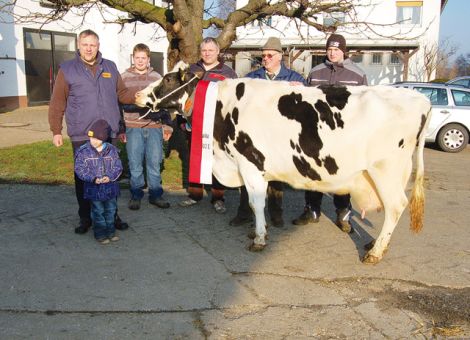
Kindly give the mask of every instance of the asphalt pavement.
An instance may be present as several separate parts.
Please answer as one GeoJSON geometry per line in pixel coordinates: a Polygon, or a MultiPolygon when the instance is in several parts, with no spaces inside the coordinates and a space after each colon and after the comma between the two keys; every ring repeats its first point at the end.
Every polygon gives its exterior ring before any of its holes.
{"type": "MultiPolygon", "coordinates": [[[[120,233],[121,241],[105,246],[97,244],[91,233],[76,235],[73,230],[77,223],[77,205],[72,186],[0,184],[0,339],[327,339],[470,338],[470,182],[467,175],[470,164],[470,147],[458,154],[449,154],[427,147],[425,151],[426,197],[425,226],[418,236],[409,231],[409,213],[405,211],[393,235],[389,251],[378,265],[366,265],[361,262],[365,245],[378,235],[383,221],[383,213],[371,213],[362,221],[356,213],[353,218],[354,234],[344,234],[334,224],[334,208],[329,195],[323,201],[324,212],[318,224],[295,226],[288,223],[302,211],[303,192],[286,189],[284,203],[285,229],[269,228],[268,247],[261,253],[248,252],[250,226],[230,227],[227,222],[237,212],[238,192],[230,189],[226,196],[227,214],[217,214],[206,198],[195,206],[183,208],[177,204],[184,196],[184,191],[169,191],[164,194],[173,206],[165,211],[150,205],[144,200],[140,211],[127,210],[128,192],[124,189],[119,200],[119,214],[132,227],[120,233]]],[[[0,114],[0,148],[52,138],[47,123],[47,106],[0,114]]]]}

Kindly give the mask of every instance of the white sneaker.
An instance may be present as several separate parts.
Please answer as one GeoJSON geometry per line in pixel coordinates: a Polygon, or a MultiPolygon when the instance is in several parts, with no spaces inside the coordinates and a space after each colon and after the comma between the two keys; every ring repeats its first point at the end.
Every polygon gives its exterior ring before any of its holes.
{"type": "Polygon", "coordinates": [[[198,203],[199,202],[192,199],[189,197],[179,202],[179,206],[184,207],[188,207],[194,205],[198,203]]]}
{"type": "Polygon", "coordinates": [[[218,200],[213,203],[214,208],[217,213],[222,214],[226,212],[226,208],[224,202],[222,200],[218,200]]]}

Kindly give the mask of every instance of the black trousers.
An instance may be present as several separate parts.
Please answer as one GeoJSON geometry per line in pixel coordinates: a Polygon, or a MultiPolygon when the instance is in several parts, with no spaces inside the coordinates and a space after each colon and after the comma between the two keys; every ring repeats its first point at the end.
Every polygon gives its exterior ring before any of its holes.
{"type": "MultiPolygon", "coordinates": [[[[269,181],[267,190],[268,202],[268,212],[271,218],[282,218],[283,183],[275,181],[269,181]]],[[[237,215],[241,217],[251,217],[252,211],[249,205],[249,200],[248,193],[245,186],[240,187],[240,203],[237,215]]]]}
{"type": "MultiPolygon", "coordinates": [[[[323,196],[323,192],[311,191],[305,191],[305,198],[306,206],[309,206],[311,210],[315,212],[319,215],[321,210],[321,205],[323,196]]],[[[343,209],[351,209],[350,198],[350,194],[342,195],[336,195],[336,193],[333,197],[334,204],[336,208],[340,210],[343,209]]]]}

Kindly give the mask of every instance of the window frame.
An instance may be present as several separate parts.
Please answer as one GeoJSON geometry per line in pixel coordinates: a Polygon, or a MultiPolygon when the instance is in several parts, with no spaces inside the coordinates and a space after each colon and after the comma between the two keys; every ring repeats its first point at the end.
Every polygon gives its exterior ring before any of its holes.
{"type": "Polygon", "coordinates": [[[401,25],[415,25],[422,26],[423,6],[423,1],[396,1],[396,21],[401,25]],[[406,20],[404,10],[411,11],[411,17],[406,20]]]}

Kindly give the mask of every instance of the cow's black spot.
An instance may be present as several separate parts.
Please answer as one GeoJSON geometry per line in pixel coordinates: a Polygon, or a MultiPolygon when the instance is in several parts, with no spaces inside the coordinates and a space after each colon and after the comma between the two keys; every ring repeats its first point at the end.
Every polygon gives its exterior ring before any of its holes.
{"type": "Polygon", "coordinates": [[[330,156],[326,156],[324,160],[323,159],[324,165],[324,166],[330,175],[333,175],[337,173],[338,169],[337,163],[336,163],[335,159],[330,156]]]}
{"type": "Polygon", "coordinates": [[[239,112],[238,108],[236,107],[235,106],[232,112],[232,118],[234,122],[235,126],[236,125],[238,124],[239,112]]]}
{"type": "Polygon", "coordinates": [[[421,117],[421,122],[418,132],[416,139],[419,140],[419,137],[424,128],[424,124],[425,126],[427,116],[424,114],[422,114],[421,117]]]}
{"type": "Polygon", "coordinates": [[[351,94],[345,86],[329,85],[321,85],[319,87],[326,96],[327,103],[332,107],[332,106],[336,107],[341,110],[347,105],[348,99],[351,94]]]}
{"type": "Polygon", "coordinates": [[[403,148],[404,144],[404,139],[401,139],[398,144],[399,147],[402,148],[403,148]]]}
{"type": "Polygon", "coordinates": [[[302,95],[292,92],[291,94],[282,96],[279,98],[278,105],[278,109],[282,115],[289,119],[298,121],[301,125],[301,131],[299,135],[299,143],[300,147],[307,156],[314,158],[318,166],[321,166],[321,161],[319,158],[319,152],[323,146],[323,144],[318,133],[318,125],[319,119],[318,114],[310,103],[302,101],[302,95]]]}
{"type": "Polygon", "coordinates": [[[265,156],[258,150],[254,146],[251,139],[247,133],[240,131],[236,139],[234,146],[240,154],[242,154],[245,158],[256,166],[259,171],[264,171],[264,166],[265,156]]]}
{"type": "Polygon", "coordinates": [[[340,128],[344,128],[344,121],[342,119],[341,113],[339,112],[335,112],[334,115],[335,120],[338,127],[340,128]]]}
{"type": "Polygon", "coordinates": [[[223,105],[219,99],[216,104],[216,109],[214,121],[214,140],[218,143],[220,150],[227,150],[227,146],[229,139],[234,140],[235,138],[235,127],[231,119],[231,115],[228,113],[224,119],[222,115],[223,105]]]}
{"type": "Polygon", "coordinates": [[[313,180],[321,180],[321,178],[319,174],[315,171],[305,159],[302,155],[299,159],[299,157],[294,155],[293,157],[293,161],[298,171],[302,176],[307,177],[313,180]]]}
{"type": "Polygon", "coordinates": [[[297,143],[296,146],[296,150],[299,154],[301,151],[301,149],[299,145],[297,143]]]}
{"type": "Polygon", "coordinates": [[[336,128],[334,117],[334,115],[329,105],[325,102],[321,100],[318,100],[315,104],[314,106],[320,116],[320,119],[323,121],[333,130],[336,128]]]}
{"type": "Polygon", "coordinates": [[[290,141],[290,145],[293,150],[295,150],[296,146],[294,142],[291,140],[290,141]]]}
{"type": "Polygon", "coordinates": [[[244,94],[245,90],[245,83],[242,82],[242,83],[237,84],[236,89],[236,96],[239,101],[244,94]]]}

